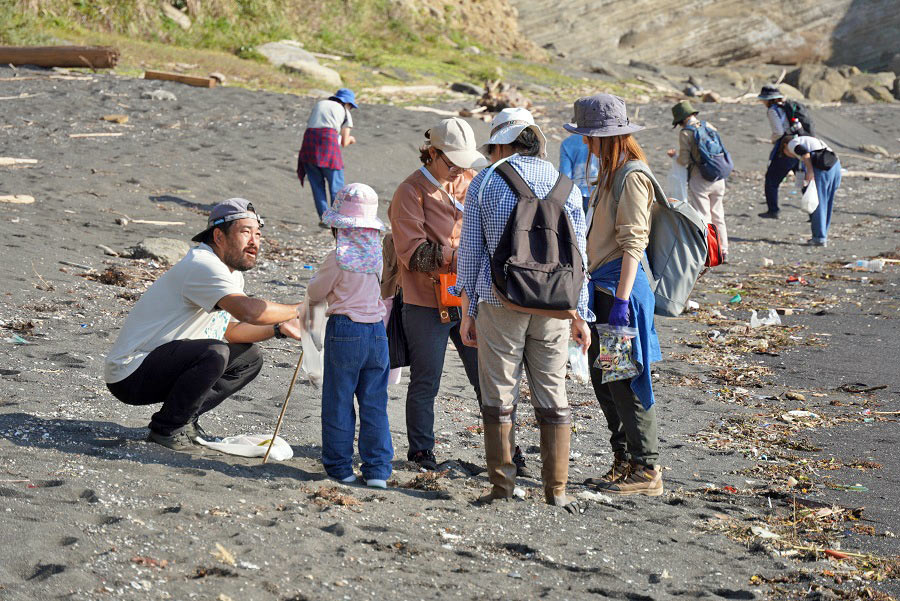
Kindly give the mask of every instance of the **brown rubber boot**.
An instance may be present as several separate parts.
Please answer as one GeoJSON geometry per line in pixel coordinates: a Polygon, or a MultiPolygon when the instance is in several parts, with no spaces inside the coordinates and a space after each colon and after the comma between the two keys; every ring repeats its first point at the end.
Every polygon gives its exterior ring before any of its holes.
{"type": "Polygon", "coordinates": [[[542,477],[546,502],[551,505],[563,507],[571,513],[578,513],[579,509],[576,500],[566,495],[565,489],[568,478],[568,467],[571,437],[571,423],[560,424],[540,423],[540,442],[542,465],[542,477]]]}
{"type": "Polygon", "coordinates": [[[653,468],[632,461],[627,475],[622,479],[603,488],[603,492],[618,495],[633,495],[640,494],[648,496],[658,496],[664,493],[660,466],[654,464],[653,468]]]}
{"type": "Polygon", "coordinates": [[[485,453],[488,477],[492,485],[492,489],[490,493],[478,500],[488,502],[495,499],[511,498],[514,490],[516,473],[516,466],[513,462],[514,436],[513,423],[484,423],[485,447],[485,453]]]}
{"type": "Polygon", "coordinates": [[[613,463],[610,469],[602,476],[598,478],[589,478],[584,481],[584,484],[600,487],[605,487],[613,483],[618,482],[627,476],[630,464],[626,457],[624,452],[618,451],[614,453],[613,463]]]}

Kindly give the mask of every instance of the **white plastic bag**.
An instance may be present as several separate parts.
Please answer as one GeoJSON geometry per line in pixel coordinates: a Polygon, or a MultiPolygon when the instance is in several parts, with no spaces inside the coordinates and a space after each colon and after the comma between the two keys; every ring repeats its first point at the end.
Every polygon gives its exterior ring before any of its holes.
{"type": "MultiPolygon", "coordinates": [[[[209,448],[228,454],[245,457],[263,457],[268,449],[271,440],[271,435],[257,435],[243,435],[223,438],[220,442],[209,442],[202,439],[197,439],[198,443],[209,448]]],[[[268,457],[275,460],[284,461],[293,457],[292,447],[281,437],[277,436],[268,457]]]]}
{"type": "Polygon", "coordinates": [[[569,363],[574,381],[580,384],[586,385],[590,383],[589,367],[587,355],[583,350],[581,346],[574,341],[570,340],[568,349],[569,355],[569,363]]]}
{"type": "Polygon", "coordinates": [[[751,310],[750,327],[754,329],[763,326],[777,326],[782,325],[780,317],[775,309],[769,309],[767,313],[764,317],[760,318],[756,310],[751,310]]]}
{"type": "Polygon", "coordinates": [[[308,299],[302,305],[298,314],[301,327],[301,340],[303,351],[302,368],[307,375],[311,384],[319,388],[322,384],[324,373],[324,328],[326,319],[324,303],[310,306],[308,299]]]}
{"type": "Polygon", "coordinates": [[[819,204],[819,199],[817,190],[815,180],[811,180],[809,184],[806,188],[801,199],[800,206],[806,213],[811,214],[816,210],[819,204]]]}
{"type": "Polygon", "coordinates": [[[687,168],[679,164],[674,156],[671,167],[667,178],[666,191],[668,197],[680,200],[687,200],[688,175],[687,168]]]}

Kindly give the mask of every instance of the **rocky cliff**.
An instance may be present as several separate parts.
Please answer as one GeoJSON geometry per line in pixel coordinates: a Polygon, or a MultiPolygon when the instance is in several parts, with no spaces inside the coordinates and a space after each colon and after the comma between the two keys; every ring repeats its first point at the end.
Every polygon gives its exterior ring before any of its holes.
{"type": "Polygon", "coordinates": [[[788,64],[819,62],[855,65],[866,70],[877,70],[888,66],[900,50],[900,5],[896,0],[733,0],[545,0],[510,0],[519,11],[519,28],[535,42],[586,64],[594,60],[625,62],[630,60],[690,66],[712,66],[733,63],[766,62],[788,64]]]}

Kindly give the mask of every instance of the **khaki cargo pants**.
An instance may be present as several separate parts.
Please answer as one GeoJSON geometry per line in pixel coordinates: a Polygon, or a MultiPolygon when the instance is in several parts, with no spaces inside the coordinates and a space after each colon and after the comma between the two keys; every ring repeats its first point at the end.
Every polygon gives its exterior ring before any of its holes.
{"type": "Polygon", "coordinates": [[[526,372],[537,419],[540,424],[571,424],[571,415],[566,396],[565,383],[570,325],[570,321],[527,314],[482,302],[478,304],[477,327],[479,380],[482,396],[482,412],[485,423],[509,423],[518,397],[518,389],[523,366],[526,372]]]}

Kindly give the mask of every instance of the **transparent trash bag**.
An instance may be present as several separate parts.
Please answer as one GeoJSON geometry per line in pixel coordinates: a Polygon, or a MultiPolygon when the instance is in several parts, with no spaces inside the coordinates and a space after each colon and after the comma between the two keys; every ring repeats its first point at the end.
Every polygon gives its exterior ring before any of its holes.
{"type": "Polygon", "coordinates": [[[674,198],[680,200],[687,200],[688,177],[687,168],[679,164],[674,156],[673,157],[666,184],[666,193],[669,198],[674,198]]]}
{"type": "Polygon", "coordinates": [[[598,337],[597,341],[599,353],[593,366],[602,370],[601,382],[605,383],[633,378],[638,375],[639,371],[633,359],[632,339],[639,334],[636,328],[620,326],[612,326],[608,324],[595,324],[595,329],[598,337]]]}
{"type": "Polygon", "coordinates": [[[575,341],[570,340],[568,348],[569,356],[569,364],[574,381],[580,384],[586,385],[590,383],[589,366],[587,355],[575,341]]]}
{"type": "Polygon", "coordinates": [[[816,187],[815,180],[813,180],[806,186],[800,203],[801,207],[806,213],[811,214],[817,209],[819,202],[818,192],[816,187]]]}
{"type": "MultiPolygon", "coordinates": [[[[263,457],[267,450],[272,439],[271,435],[264,435],[252,434],[227,437],[218,442],[209,442],[202,439],[197,439],[198,443],[209,448],[228,454],[245,457],[263,457]]],[[[280,461],[284,461],[293,457],[292,447],[282,438],[277,436],[268,458],[280,461]]]]}

